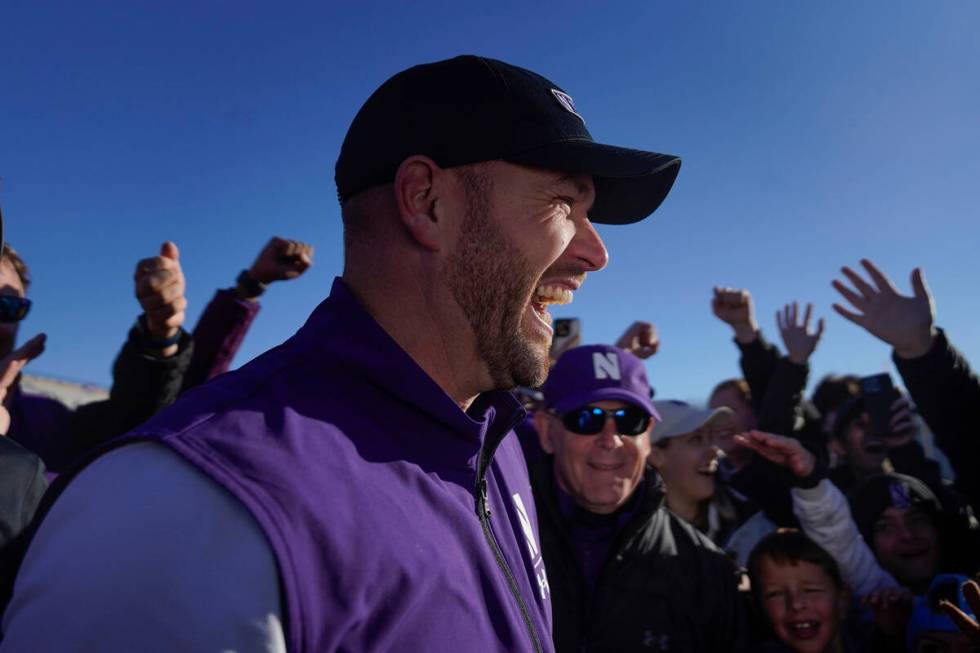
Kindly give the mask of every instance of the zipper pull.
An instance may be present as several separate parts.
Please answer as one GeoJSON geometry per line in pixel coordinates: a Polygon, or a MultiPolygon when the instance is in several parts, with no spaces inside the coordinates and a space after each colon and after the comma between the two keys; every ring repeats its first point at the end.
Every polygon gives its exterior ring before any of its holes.
{"type": "Polygon", "coordinates": [[[479,487],[480,497],[480,503],[478,509],[482,514],[488,521],[491,516],[491,512],[488,505],[488,485],[485,478],[480,481],[479,487]]]}

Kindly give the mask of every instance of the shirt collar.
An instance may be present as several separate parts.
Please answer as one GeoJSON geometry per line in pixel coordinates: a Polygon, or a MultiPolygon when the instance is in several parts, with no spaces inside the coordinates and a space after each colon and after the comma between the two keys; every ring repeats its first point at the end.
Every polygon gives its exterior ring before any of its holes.
{"type": "Polygon", "coordinates": [[[408,406],[443,424],[456,434],[481,444],[486,441],[494,447],[526,414],[522,405],[510,392],[501,390],[481,393],[466,412],[405,352],[364,308],[341,278],[335,278],[330,295],[314,311],[295,337],[300,342],[306,344],[311,352],[319,352],[353,374],[360,375],[382,391],[408,406]]]}

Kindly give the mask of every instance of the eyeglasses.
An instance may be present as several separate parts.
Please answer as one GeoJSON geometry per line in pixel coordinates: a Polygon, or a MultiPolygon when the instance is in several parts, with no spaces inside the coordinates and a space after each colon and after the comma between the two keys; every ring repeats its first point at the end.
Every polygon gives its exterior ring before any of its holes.
{"type": "Polygon", "coordinates": [[[12,295],[0,295],[0,323],[12,323],[21,321],[28,313],[32,303],[29,299],[12,295]]]}
{"type": "Polygon", "coordinates": [[[646,431],[650,423],[652,416],[642,408],[631,405],[622,408],[614,409],[603,409],[596,406],[585,406],[560,414],[552,413],[561,420],[566,429],[575,433],[583,435],[594,435],[602,432],[608,418],[612,418],[615,422],[617,434],[632,436],[638,435],[646,431]]]}

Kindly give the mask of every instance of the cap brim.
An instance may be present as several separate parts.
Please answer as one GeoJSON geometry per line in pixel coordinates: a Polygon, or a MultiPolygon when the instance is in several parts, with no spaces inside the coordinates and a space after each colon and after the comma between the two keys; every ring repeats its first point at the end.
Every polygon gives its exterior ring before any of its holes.
{"type": "Polygon", "coordinates": [[[681,160],[676,156],[607,145],[580,139],[558,142],[513,156],[505,157],[508,162],[566,172],[592,175],[596,186],[596,199],[588,215],[593,222],[609,224],[628,224],[640,221],[652,214],[664,200],[672,187],[680,169],[681,160]]]}
{"type": "Polygon", "coordinates": [[[651,433],[651,440],[655,442],[691,433],[707,425],[723,416],[730,416],[735,413],[727,407],[720,407],[715,409],[707,409],[694,411],[673,422],[664,421],[657,425],[651,433]]]}
{"type": "Polygon", "coordinates": [[[595,402],[607,400],[616,400],[636,405],[644,409],[658,421],[660,420],[659,414],[650,399],[620,387],[607,387],[605,388],[595,388],[583,391],[563,397],[548,407],[559,413],[563,413],[595,402]]]}

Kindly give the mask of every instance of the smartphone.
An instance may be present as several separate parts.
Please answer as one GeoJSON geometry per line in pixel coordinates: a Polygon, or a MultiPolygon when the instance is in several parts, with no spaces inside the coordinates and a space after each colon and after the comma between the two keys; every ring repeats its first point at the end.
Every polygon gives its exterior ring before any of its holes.
{"type": "Polygon", "coordinates": [[[892,435],[891,421],[892,417],[892,404],[900,397],[900,393],[893,385],[889,374],[883,373],[875,375],[863,377],[859,381],[862,396],[871,421],[871,428],[873,433],[881,437],[887,437],[892,435]]]}
{"type": "Polygon", "coordinates": [[[560,318],[553,321],[553,338],[551,347],[552,357],[563,352],[570,341],[580,337],[581,333],[581,324],[579,319],[575,318],[560,318]]]}

